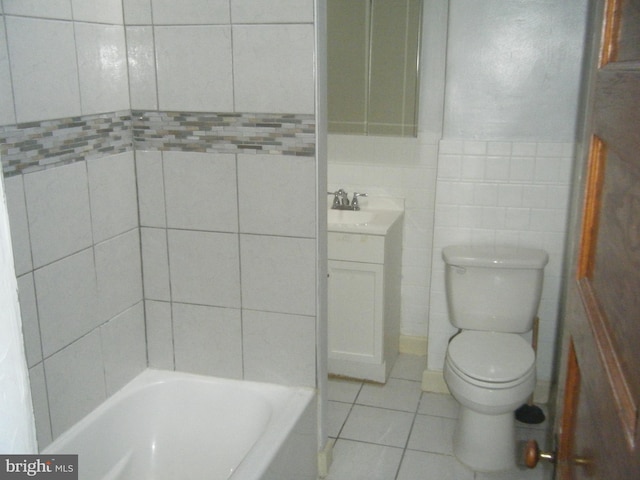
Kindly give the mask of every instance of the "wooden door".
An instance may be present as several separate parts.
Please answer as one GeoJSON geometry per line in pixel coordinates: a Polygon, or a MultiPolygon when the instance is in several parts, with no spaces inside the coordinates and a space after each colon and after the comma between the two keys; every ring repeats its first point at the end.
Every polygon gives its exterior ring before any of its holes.
{"type": "Polygon", "coordinates": [[[558,440],[556,479],[575,479],[629,480],[640,478],[640,428],[639,424],[640,392],[640,0],[593,0],[591,4],[592,62],[585,76],[584,125],[575,182],[583,186],[574,197],[576,207],[569,238],[571,265],[566,296],[561,379],[558,400],[559,413],[555,428],[558,440]]]}

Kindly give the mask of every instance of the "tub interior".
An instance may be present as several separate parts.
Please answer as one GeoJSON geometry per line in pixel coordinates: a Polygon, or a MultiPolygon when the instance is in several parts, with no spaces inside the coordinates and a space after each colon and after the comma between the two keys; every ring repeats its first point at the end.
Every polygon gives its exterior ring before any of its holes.
{"type": "Polygon", "coordinates": [[[275,385],[215,378],[189,374],[148,369],[53,442],[42,452],[78,454],[80,479],[125,479],[184,480],[188,478],[199,479],[228,479],[244,463],[253,463],[240,478],[251,478],[254,473],[262,471],[258,478],[269,468],[269,456],[276,457],[279,443],[285,443],[294,423],[314,395],[311,389],[286,387],[275,385]],[[256,450],[260,453],[252,456],[252,450],[256,450]]]}

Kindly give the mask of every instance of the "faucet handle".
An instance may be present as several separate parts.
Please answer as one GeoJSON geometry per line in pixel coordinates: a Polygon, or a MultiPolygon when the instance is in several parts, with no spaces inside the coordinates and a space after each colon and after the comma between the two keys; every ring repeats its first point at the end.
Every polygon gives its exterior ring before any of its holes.
{"type": "Polygon", "coordinates": [[[334,195],[334,197],[332,205],[332,209],[338,209],[341,204],[341,197],[343,190],[342,192],[342,189],[334,192],[328,192],[327,191],[328,195],[334,195]]]}
{"type": "Polygon", "coordinates": [[[360,193],[354,192],[351,204],[354,210],[358,210],[360,209],[359,204],[358,197],[365,197],[369,196],[365,193],[360,193]]]}
{"type": "Polygon", "coordinates": [[[341,199],[341,204],[344,206],[349,206],[350,203],[348,197],[348,193],[344,190],[342,188],[338,190],[337,194],[341,199]]]}

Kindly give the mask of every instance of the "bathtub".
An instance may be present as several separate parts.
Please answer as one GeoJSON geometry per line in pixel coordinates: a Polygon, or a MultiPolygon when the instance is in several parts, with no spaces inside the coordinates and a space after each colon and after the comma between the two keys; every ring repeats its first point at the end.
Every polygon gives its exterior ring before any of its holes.
{"type": "Polygon", "coordinates": [[[78,454],[79,478],[89,480],[213,480],[302,479],[317,480],[317,446],[314,390],[306,388],[296,388],[149,369],[143,372],[88,415],[60,436],[41,453],[46,454],[78,454]]]}

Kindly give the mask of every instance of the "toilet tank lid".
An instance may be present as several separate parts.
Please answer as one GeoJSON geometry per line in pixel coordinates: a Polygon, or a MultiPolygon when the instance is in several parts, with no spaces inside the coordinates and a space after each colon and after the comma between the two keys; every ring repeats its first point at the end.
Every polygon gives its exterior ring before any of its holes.
{"type": "Polygon", "coordinates": [[[543,250],[539,249],[511,246],[496,246],[488,245],[482,246],[456,245],[454,246],[448,246],[443,249],[442,255],[445,262],[450,265],[463,266],[496,267],[494,268],[519,268],[542,269],[548,262],[548,254],[543,250]]]}

